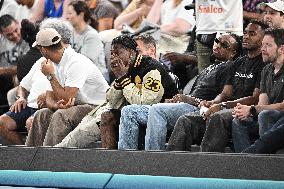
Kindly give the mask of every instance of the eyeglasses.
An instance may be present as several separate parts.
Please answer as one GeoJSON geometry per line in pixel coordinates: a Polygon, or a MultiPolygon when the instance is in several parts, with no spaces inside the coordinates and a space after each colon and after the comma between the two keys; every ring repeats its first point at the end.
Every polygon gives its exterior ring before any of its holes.
{"type": "Polygon", "coordinates": [[[215,38],[215,41],[214,39],[215,43],[219,44],[221,48],[226,49],[230,48],[230,46],[228,42],[224,41],[223,42],[221,41],[219,40],[221,39],[215,38]]]}

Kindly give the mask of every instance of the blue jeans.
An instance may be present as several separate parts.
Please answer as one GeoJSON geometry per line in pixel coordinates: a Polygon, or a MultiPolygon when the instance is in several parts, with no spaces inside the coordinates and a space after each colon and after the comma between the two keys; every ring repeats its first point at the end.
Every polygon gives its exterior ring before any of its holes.
{"type": "Polygon", "coordinates": [[[276,110],[264,110],[260,112],[258,117],[259,127],[259,135],[261,136],[266,132],[274,127],[278,127],[279,125],[283,123],[281,119],[284,115],[284,112],[283,112],[276,110]]]}
{"type": "Polygon", "coordinates": [[[260,137],[261,136],[266,132],[276,125],[275,127],[277,127],[277,122],[278,120],[284,113],[276,110],[264,110],[259,113],[258,118],[258,123],[257,121],[252,119],[253,118],[247,118],[249,119],[243,121],[236,119],[233,120],[232,127],[232,134],[235,151],[236,152],[241,152],[247,148],[251,145],[251,141],[250,137],[256,137],[258,133],[260,137]]]}
{"type": "Polygon", "coordinates": [[[200,109],[192,105],[185,103],[160,103],[154,105],[150,108],[149,113],[146,132],[145,141],[145,150],[165,150],[165,145],[166,141],[167,131],[173,129],[179,117],[185,114],[192,112],[198,111],[200,109]]]}
{"type": "Polygon", "coordinates": [[[151,105],[129,105],[122,108],[119,129],[119,134],[118,149],[138,149],[139,126],[145,126],[147,125],[148,113],[150,106],[151,105]]]}
{"type": "Polygon", "coordinates": [[[232,124],[232,136],[235,152],[239,153],[251,145],[251,138],[258,135],[259,130],[258,129],[258,122],[252,118],[251,117],[245,120],[233,119],[232,124]]]}
{"type": "Polygon", "coordinates": [[[260,134],[260,138],[253,144],[249,147],[242,152],[247,153],[274,153],[278,150],[284,147],[284,112],[279,111],[275,110],[266,110],[261,112],[262,114],[261,119],[259,115],[260,134]]]}

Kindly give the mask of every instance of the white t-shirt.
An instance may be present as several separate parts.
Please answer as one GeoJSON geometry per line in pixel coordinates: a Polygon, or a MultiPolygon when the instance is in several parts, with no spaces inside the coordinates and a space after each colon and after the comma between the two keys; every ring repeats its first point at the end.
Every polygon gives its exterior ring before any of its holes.
{"type": "Polygon", "coordinates": [[[204,34],[219,33],[232,32],[242,36],[243,32],[243,9],[242,0],[197,0],[195,4],[196,12],[196,30],[197,34],[204,34]]]}
{"type": "Polygon", "coordinates": [[[104,102],[106,98],[106,92],[109,87],[108,83],[107,83],[102,74],[89,58],[79,53],[77,53],[70,47],[66,48],[59,64],[55,64],[56,76],[58,80],[62,87],[75,87],[79,89],[78,94],[76,98],[76,104],[89,104],[98,105],[104,102]]]}
{"type": "Polygon", "coordinates": [[[20,83],[20,87],[21,86],[26,89],[29,93],[27,100],[28,103],[27,106],[33,108],[38,108],[37,101],[38,96],[48,90],[52,90],[50,83],[47,79],[45,75],[41,72],[41,63],[45,60],[47,60],[43,57],[36,61],[36,62],[32,67],[28,74],[24,77],[20,83]]]}
{"type": "Polygon", "coordinates": [[[23,19],[29,19],[32,15],[36,8],[37,3],[42,3],[38,1],[41,1],[39,0],[35,0],[33,6],[30,8],[29,8],[25,5],[19,5],[15,15],[15,18],[20,21],[23,19]]]}
{"type": "MultiPolygon", "coordinates": [[[[195,25],[195,20],[193,14],[194,11],[192,10],[187,10],[183,7],[188,4],[192,3],[192,0],[183,0],[177,7],[173,7],[173,0],[167,0],[162,4],[161,13],[161,25],[168,24],[173,22],[178,18],[185,20],[193,26],[195,25]]],[[[192,26],[190,30],[194,29],[193,28],[192,26]]]]}
{"type": "Polygon", "coordinates": [[[88,26],[85,31],[79,34],[74,31],[73,34],[71,41],[72,46],[75,51],[84,55],[90,59],[92,60],[92,61],[98,68],[103,74],[103,75],[108,74],[108,72],[105,59],[104,47],[102,41],[100,40],[98,32],[90,26],[88,26]]]}
{"type": "Polygon", "coordinates": [[[17,19],[16,16],[16,10],[17,10],[19,6],[16,2],[15,0],[4,0],[2,7],[0,11],[0,16],[7,14],[11,15],[12,16],[17,19]]]}

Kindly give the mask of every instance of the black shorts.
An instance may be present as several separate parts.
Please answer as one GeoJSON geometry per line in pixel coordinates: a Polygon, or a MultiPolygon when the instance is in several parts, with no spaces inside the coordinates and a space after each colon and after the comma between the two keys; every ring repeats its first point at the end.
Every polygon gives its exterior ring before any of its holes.
{"type": "Polygon", "coordinates": [[[18,131],[22,131],[25,130],[26,120],[37,111],[37,109],[31,108],[26,106],[26,108],[17,113],[9,111],[5,113],[6,115],[10,117],[16,122],[17,128],[18,131]]]}

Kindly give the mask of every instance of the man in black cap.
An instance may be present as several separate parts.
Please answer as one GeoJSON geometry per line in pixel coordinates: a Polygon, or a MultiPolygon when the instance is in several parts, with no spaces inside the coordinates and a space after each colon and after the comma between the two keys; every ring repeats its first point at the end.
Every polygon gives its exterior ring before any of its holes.
{"type": "Polygon", "coordinates": [[[195,9],[195,0],[190,4],[189,4],[184,7],[186,10],[195,9]]]}

